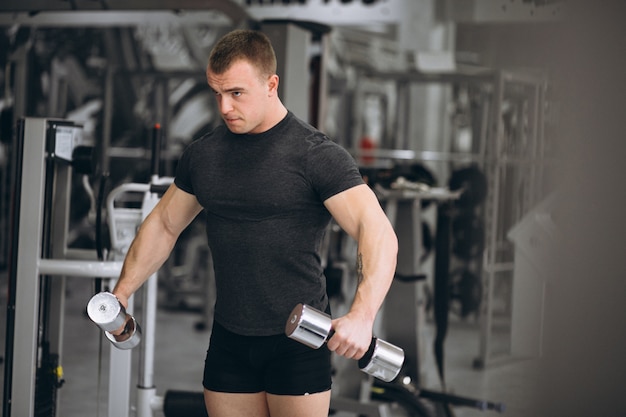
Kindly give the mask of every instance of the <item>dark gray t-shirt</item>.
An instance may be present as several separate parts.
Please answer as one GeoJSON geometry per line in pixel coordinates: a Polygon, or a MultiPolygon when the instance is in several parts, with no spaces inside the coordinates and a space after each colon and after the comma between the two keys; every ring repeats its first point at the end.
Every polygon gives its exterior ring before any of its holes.
{"type": "Polygon", "coordinates": [[[259,336],[283,333],[289,313],[297,303],[305,303],[323,311],[327,305],[326,286],[320,261],[320,245],[331,216],[323,204],[327,198],[364,182],[350,153],[324,135],[289,112],[281,122],[268,131],[253,135],[234,134],[222,126],[190,144],[181,156],[174,183],[182,190],[195,195],[207,214],[206,232],[213,257],[217,291],[215,320],[231,331],[243,335],[259,336]]]}

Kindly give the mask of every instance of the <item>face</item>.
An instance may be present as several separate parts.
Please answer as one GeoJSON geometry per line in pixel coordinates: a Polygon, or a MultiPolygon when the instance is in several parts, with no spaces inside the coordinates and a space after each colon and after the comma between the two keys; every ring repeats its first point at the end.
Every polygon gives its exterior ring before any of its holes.
{"type": "Polygon", "coordinates": [[[221,74],[215,74],[207,69],[207,81],[215,94],[220,113],[228,129],[237,134],[252,133],[260,133],[269,129],[273,124],[270,113],[272,97],[276,94],[278,76],[273,75],[263,80],[258,70],[245,60],[239,60],[232,64],[228,70],[221,74]]]}

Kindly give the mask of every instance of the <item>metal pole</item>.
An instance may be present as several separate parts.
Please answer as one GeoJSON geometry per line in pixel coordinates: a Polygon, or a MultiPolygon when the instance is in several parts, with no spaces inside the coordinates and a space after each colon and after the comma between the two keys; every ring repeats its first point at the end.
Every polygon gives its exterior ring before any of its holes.
{"type": "Polygon", "coordinates": [[[144,311],[143,324],[143,338],[140,347],[140,368],[138,380],[137,413],[137,417],[152,417],[153,401],[156,397],[156,388],[154,384],[154,353],[155,349],[157,289],[157,275],[155,272],[146,283],[144,289],[144,298],[143,307],[144,311]]]}
{"type": "Polygon", "coordinates": [[[12,362],[6,364],[13,369],[11,381],[5,381],[11,385],[11,393],[8,408],[3,415],[7,417],[25,417],[34,416],[36,363],[39,304],[39,273],[37,260],[40,256],[43,222],[43,197],[45,177],[44,173],[45,145],[47,119],[25,118],[24,125],[23,144],[23,159],[22,170],[18,174],[21,178],[19,211],[17,248],[11,250],[17,250],[16,265],[16,274],[14,306],[14,325],[12,362]]]}
{"type": "Polygon", "coordinates": [[[106,261],[102,262],[98,261],[72,260],[63,259],[59,260],[55,259],[39,259],[37,263],[40,273],[46,275],[61,275],[77,277],[94,278],[98,277],[111,278],[118,277],[122,267],[122,261],[106,261]]]}

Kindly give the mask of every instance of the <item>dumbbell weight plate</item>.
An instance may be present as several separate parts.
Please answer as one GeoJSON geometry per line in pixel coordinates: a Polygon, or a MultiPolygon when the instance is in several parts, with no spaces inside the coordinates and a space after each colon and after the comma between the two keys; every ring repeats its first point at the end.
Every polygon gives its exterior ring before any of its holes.
{"type": "Polygon", "coordinates": [[[93,296],[90,300],[87,306],[87,312],[91,320],[95,323],[102,329],[106,331],[113,331],[119,329],[126,321],[126,314],[123,307],[112,293],[102,292],[93,296]]]}
{"type": "Polygon", "coordinates": [[[448,184],[450,191],[463,190],[462,194],[456,202],[457,206],[463,208],[471,209],[479,205],[485,200],[488,190],[487,179],[484,173],[476,165],[472,165],[453,171],[449,180],[448,184]]]}
{"type": "Polygon", "coordinates": [[[485,225],[481,218],[469,212],[461,212],[456,216],[452,222],[452,252],[459,258],[465,261],[469,261],[481,256],[485,245],[485,225]]]}
{"type": "Polygon", "coordinates": [[[141,329],[139,325],[133,316],[130,316],[125,333],[121,335],[117,336],[112,335],[110,332],[106,331],[105,332],[106,337],[112,342],[115,347],[122,350],[126,350],[131,349],[135,347],[140,343],[141,339],[141,329]]]}
{"type": "Polygon", "coordinates": [[[400,348],[381,339],[374,338],[369,350],[358,362],[358,366],[362,371],[386,382],[389,382],[396,378],[400,371],[404,362],[404,351],[400,348]]]}
{"type": "Polygon", "coordinates": [[[289,337],[312,348],[317,349],[323,345],[331,331],[332,322],[330,316],[306,305],[302,304],[298,304],[292,311],[285,327],[285,334],[289,337]]]}

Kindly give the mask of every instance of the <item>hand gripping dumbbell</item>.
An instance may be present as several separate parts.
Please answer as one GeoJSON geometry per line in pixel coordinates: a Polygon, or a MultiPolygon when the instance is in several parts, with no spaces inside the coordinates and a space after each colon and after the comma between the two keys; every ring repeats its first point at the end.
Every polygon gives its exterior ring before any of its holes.
{"type": "Polygon", "coordinates": [[[127,314],[125,309],[114,294],[107,292],[100,292],[92,297],[87,306],[87,312],[90,319],[104,331],[106,336],[112,343],[116,347],[124,350],[131,349],[138,345],[141,339],[141,328],[132,315],[127,314]],[[118,335],[114,335],[109,332],[119,329],[125,325],[123,332],[118,335]]]}
{"type": "MultiPolygon", "coordinates": [[[[288,337],[315,349],[320,347],[333,335],[332,325],[330,316],[305,304],[298,304],[292,311],[285,328],[285,332],[288,337]]],[[[364,372],[389,383],[397,376],[401,369],[404,361],[404,351],[398,347],[374,336],[367,352],[358,362],[359,369],[364,372]]]]}

